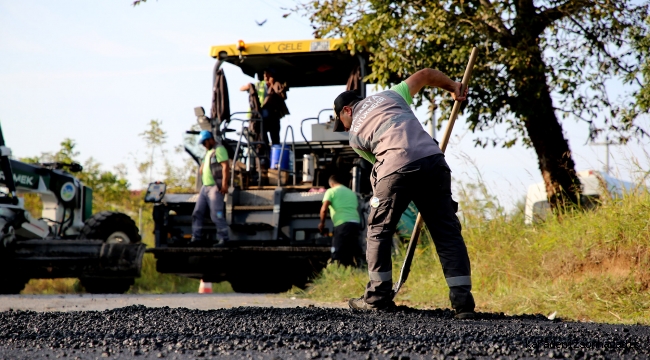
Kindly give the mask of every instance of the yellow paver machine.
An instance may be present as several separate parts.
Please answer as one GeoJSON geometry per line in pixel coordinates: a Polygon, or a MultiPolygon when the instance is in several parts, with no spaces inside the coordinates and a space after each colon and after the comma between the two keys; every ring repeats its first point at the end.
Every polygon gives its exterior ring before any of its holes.
{"type": "MultiPolygon", "coordinates": [[[[212,46],[209,54],[217,60],[213,73],[213,100],[210,114],[206,114],[202,107],[195,108],[198,127],[211,131],[226,147],[232,160],[230,188],[226,197],[225,215],[229,228],[229,240],[224,247],[190,247],[187,242],[191,236],[192,214],[198,193],[176,194],[166,193],[165,183],[152,183],[147,193],[148,201],[155,203],[154,212],[156,247],[149,250],[157,257],[157,271],[192,277],[214,282],[229,281],[236,292],[284,292],[293,286],[304,287],[312,276],[324,267],[331,254],[331,235],[318,232],[319,212],[329,176],[336,174],[359,195],[359,209],[363,222],[367,217],[367,199],[371,193],[369,177],[371,165],[357,155],[349,145],[347,134],[332,133],[332,98],[313,99],[314,115],[300,121],[301,139],[294,139],[294,128],[288,125],[278,144],[270,145],[265,132],[267,103],[264,99],[263,83],[249,91],[250,109],[230,112],[228,89],[222,64],[228,63],[239,67],[244,74],[262,80],[265,71],[271,74],[284,91],[310,87],[339,85],[365,96],[366,86],[363,80],[369,70],[367,54],[350,53],[338,39],[251,43],[240,41],[234,45],[212,46]],[[311,139],[306,139],[303,126],[311,126],[311,139]]],[[[185,133],[185,150],[199,163],[206,151],[197,143],[198,129],[185,133]]],[[[208,243],[215,238],[216,230],[211,221],[205,218],[204,236],[208,243]]],[[[327,225],[331,233],[333,226],[328,218],[327,225]]],[[[363,245],[365,233],[358,240],[363,245]]]]}

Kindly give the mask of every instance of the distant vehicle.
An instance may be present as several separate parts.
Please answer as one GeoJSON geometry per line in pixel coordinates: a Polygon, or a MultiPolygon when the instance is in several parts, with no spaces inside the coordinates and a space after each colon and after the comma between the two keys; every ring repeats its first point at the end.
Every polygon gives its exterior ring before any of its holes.
{"type": "Polygon", "coordinates": [[[77,163],[56,162],[52,163],[31,164],[11,159],[11,150],[6,146],[0,128],[0,294],[19,294],[30,279],[78,278],[87,293],[125,293],[134,284],[135,278],[140,276],[145,246],[141,241],[138,228],[130,217],[124,213],[105,211],[93,214],[92,209],[93,205],[92,190],[71,174],[82,170],[82,166],[77,163]],[[21,194],[38,194],[42,204],[41,218],[35,218],[25,207],[21,194]]]}
{"type": "MultiPolygon", "coordinates": [[[[633,183],[614,178],[603,172],[592,170],[587,170],[576,173],[582,185],[582,202],[583,206],[590,209],[595,207],[599,203],[599,199],[603,197],[610,196],[617,198],[622,197],[624,193],[631,191],[634,187],[633,183]]],[[[525,223],[528,225],[545,220],[548,213],[550,213],[550,206],[547,200],[547,195],[544,181],[529,186],[526,198],[525,207],[525,223]]]]}

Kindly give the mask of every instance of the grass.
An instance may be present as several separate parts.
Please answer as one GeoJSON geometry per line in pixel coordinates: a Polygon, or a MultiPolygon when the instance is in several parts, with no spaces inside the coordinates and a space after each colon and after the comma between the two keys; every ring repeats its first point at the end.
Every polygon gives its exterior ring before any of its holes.
{"type": "MultiPolygon", "coordinates": [[[[480,207],[468,203],[469,199],[476,202],[476,197],[464,198],[462,202],[464,227],[463,234],[467,245],[472,265],[473,292],[477,303],[477,310],[485,312],[502,312],[510,314],[539,313],[546,315],[556,312],[558,317],[586,321],[650,324],[650,195],[645,192],[616,201],[607,200],[595,211],[569,213],[534,226],[524,226],[522,214],[506,215],[497,207],[480,207]]],[[[415,257],[410,275],[398,298],[398,302],[415,307],[449,307],[448,290],[442,274],[441,267],[429,236],[425,230],[415,257]]],[[[341,301],[361,294],[367,281],[366,270],[341,268],[330,264],[302,296],[324,301],[341,301]]],[[[399,249],[393,260],[393,273],[396,278],[402,261],[404,249],[399,249]]],[[[461,191],[461,197],[475,195],[461,191]]]]}
{"type": "MultiPolygon", "coordinates": [[[[463,232],[472,264],[474,293],[478,310],[485,312],[502,312],[510,314],[539,313],[546,315],[556,312],[558,317],[586,321],[650,324],[650,195],[646,192],[629,196],[617,201],[606,199],[597,210],[586,212],[570,212],[534,226],[524,226],[522,213],[507,214],[479,181],[479,185],[464,185],[457,191],[462,211],[463,232]]],[[[411,273],[398,298],[400,303],[421,308],[449,307],[448,292],[438,259],[426,229],[415,257],[411,273]]],[[[306,291],[294,289],[289,293],[322,301],[340,301],[361,295],[367,280],[367,270],[344,268],[330,265],[313,282],[306,291]]],[[[151,293],[198,292],[198,280],[156,273],[154,256],[146,253],[141,276],[129,293],[151,293]]],[[[76,279],[56,279],[52,280],[31,280],[22,294],[46,294],[79,293],[84,291],[76,279]]],[[[151,247],[153,240],[151,233],[153,226],[150,209],[143,208],[143,241],[151,247]]],[[[393,273],[396,278],[403,258],[403,248],[394,256],[393,273]]],[[[213,284],[213,292],[232,292],[230,285],[225,283],[213,284]]]]}

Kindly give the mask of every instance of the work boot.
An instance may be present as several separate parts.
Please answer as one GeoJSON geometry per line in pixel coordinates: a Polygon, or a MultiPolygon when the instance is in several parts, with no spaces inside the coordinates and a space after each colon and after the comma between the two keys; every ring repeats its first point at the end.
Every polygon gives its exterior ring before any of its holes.
{"type": "Polygon", "coordinates": [[[471,290],[471,286],[459,286],[450,288],[450,299],[455,312],[454,318],[459,319],[473,319],[476,317],[475,308],[475,302],[471,290]]]}
{"type": "Polygon", "coordinates": [[[456,311],[456,313],[454,317],[456,319],[464,320],[467,319],[475,319],[476,317],[476,313],[472,310],[467,310],[466,311],[462,310],[460,311],[456,311]]]}
{"type": "Polygon", "coordinates": [[[359,297],[361,298],[354,298],[349,300],[348,303],[350,309],[359,310],[383,311],[392,310],[395,306],[394,302],[391,300],[387,302],[384,302],[380,304],[370,304],[366,302],[364,296],[359,297]]]}

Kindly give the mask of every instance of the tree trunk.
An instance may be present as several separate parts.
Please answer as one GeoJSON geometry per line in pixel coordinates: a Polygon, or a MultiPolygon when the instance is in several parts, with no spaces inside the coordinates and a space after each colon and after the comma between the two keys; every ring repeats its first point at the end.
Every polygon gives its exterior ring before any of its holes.
{"type": "Polygon", "coordinates": [[[525,45],[526,41],[521,41],[517,51],[525,51],[527,62],[511,70],[517,93],[517,99],[513,110],[523,120],[530,139],[538,157],[538,164],[545,183],[548,199],[552,209],[557,210],[563,207],[579,203],[580,195],[580,183],[575,170],[575,164],[568,143],[563,134],[563,130],[555,114],[545,74],[545,65],[542,58],[542,54],[536,40],[532,45],[525,45]]]}

